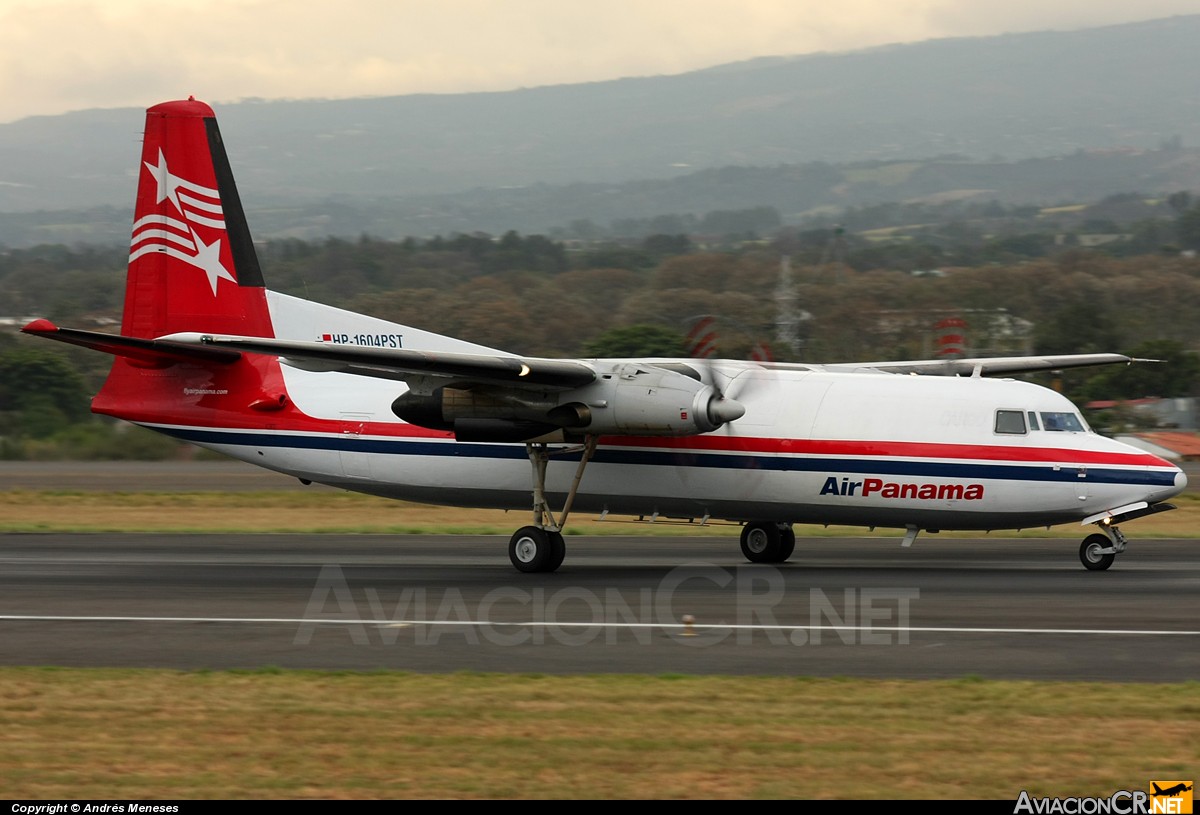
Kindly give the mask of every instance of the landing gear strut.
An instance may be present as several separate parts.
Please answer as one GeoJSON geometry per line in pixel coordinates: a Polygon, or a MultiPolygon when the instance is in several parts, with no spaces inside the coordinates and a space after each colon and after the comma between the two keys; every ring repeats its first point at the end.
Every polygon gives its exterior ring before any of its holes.
{"type": "Polygon", "coordinates": [[[582,452],[576,473],[557,522],[545,497],[545,483],[546,469],[551,453],[546,443],[526,443],[526,451],[531,463],[533,480],[533,525],[522,527],[510,538],[509,547],[510,560],[515,568],[523,572],[553,572],[563,563],[566,549],[562,533],[585,469],[595,452],[597,437],[588,435],[582,447],[554,452],[582,452]]]}
{"type": "Polygon", "coordinates": [[[790,524],[781,524],[769,522],[752,522],[745,525],[742,530],[740,544],[743,555],[751,562],[760,563],[780,563],[786,561],[793,553],[795,546],[795,534],[790,524]]]}

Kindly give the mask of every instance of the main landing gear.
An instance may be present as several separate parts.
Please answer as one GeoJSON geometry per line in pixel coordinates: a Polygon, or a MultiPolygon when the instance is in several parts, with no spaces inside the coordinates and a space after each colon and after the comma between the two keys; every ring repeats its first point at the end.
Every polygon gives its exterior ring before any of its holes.
{"type": "Polygon", "coordinates": [[[768,522],[750,522],[743,527],[740,544],[743,555],[750,561],[756,563],[782,563],[789,559],[794,550],[796,541],[795,533],[790,524],[784,524],[768,522]]]}
{"type": "Polygon", "coordinates": [[[514,567],[522,572],[553,572],[561,565],[565,557],[566,548],[562,533],[585,469],[594,454],[597,440],[596,436],[588,436],[583,446],[554,452],[582,452],[576,473],[557,522],[545,498],[545,483],[546,469],[551,453],[546,443],[526,443],[526,449],[533,471],[533,524],[521,528],[514,533],[509,542],[509,557],[514,567]]]}

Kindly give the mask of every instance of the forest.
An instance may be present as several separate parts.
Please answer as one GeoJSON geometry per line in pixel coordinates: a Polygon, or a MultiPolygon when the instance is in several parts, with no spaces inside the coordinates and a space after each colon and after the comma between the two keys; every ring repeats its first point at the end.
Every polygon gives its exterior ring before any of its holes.
{"type": "MultiPolygon", "coordinates": [[[[926,358],[939,351],[938,325],[949,319],[963,326],[964,354],[1114,352],[1165,360],[1162,364],[1069,372],[1060,385],[1076,401],[1193,395],[1197,386],[1200,313],[1200,262],[1183,246],[1193,208],[1188,198],[1173,221],[1160,222],[1158,251],[1136,254],[1035,235],[988,235],[969,225],[946,225],[880,240],[840,228],[778,231],[770,237],[727,235],[715,240],[684,234],[660,234],[623,242],[560,241],[537,235],[469,235],[388,241],[373,238],[270,241],[258,248],[270,288],[520,354],[544,356],[688,355],[686,332],[704,314],[716,317],[717,357],[745,358],[763,346],[777,360],[821,362],[926,358]],[[967,256],[974,245],[973,266],[946,263],[967,256]]],[[[110,359],[78,349],[53,347],[17,333],[24,321],[38,316],[81,328],[117,330],[122,305],[125,253],[120,248],[52,245],[0,253],[0,455],[8,458],[146,456],[173,455],[174,448],[120,433],[88,413],[88,401],[102,381],[110,359]]],[[[1102,431],[1112,419],[1092,417],[1102,431]]]]}

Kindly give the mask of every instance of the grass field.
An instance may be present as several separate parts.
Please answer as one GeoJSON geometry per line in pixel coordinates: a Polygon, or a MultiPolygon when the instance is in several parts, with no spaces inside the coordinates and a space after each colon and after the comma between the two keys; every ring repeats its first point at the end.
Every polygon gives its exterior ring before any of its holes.
{"type": "MultiPolygon", "coordinates": [[[[1193,779],[1200,764],[1200,684],[1029,683],[980,680],[904,681],[764,677],[444,675],[283,671],[191,672],[30,667],[0,670],[0,790],[12,799],[392,798],[567,799],[1016,799],[1022,789],[1035,796],[1108,796],[1120,789],[1146,789],[1150,779],[1193,779]]],[[[14,490],[0,493],[0,531],[301,531],[412,533],[510,533],[526,514],[434,508],[338,492],[188,493],[114,493],[14,490]]],[[[1129,525],[1141,537],[1200,537],[1200,499],[1184,494],[1179,509],[1129,525]]],[[[578,515],[573,530],[584,534],[736,534],[726,525],[598,523],[593,516],[578,515]]],[[[861,528],[797,528],[800,535],[865,534],[861,528]]],[[[1080,537],[1078,525],[1023,533],[1080,537]]]]}
{"type": "MultiPolygon", "coordinates": [[[[509,534],[529,521],[529,512],[434,507],[345,492],[108,492],[17,489],[0,492],[0,532],[309,532],[409,534],[509,534]]],[[[599,521],[595,515],[575,513],[568,527],[568,534],[607,535],[657,534],[672,535],[734,535],[728,524],[641,522],[627,518],[599,521]]],[[[1180,509],[1132,522],[1125,531],[1138,537],[1185,538],[1200,537],[1200,494],[1185,493],[1172,500],[1180,509]]],[[[1047,528],[1040,527],[1013,533],[1021,536],[1083,538],[1084,532],[1077,523],[1047,528]]],[[[864,527],[796,526],[797,535],[828,536],[860,536],[869,533],[864,527]]],[[[901,536],[902,531],[879,529],[870,534],[901,536]]]]}
{"type": "Polygon", "coordinates": [[[35,799],[242,798],[841,798],[1016,799],[1022,789],[1039,796],[1108,796],[1119,789],[1148,789],[1149,779],[1193,778],[1200,759],[1194,724],[1200,716],[1200,684],[1140,686],[977,681],[856,681],[832,679],[687,677],[358,674],[351,673],[0,669],[0,764],[6,797],[35,799]]]}

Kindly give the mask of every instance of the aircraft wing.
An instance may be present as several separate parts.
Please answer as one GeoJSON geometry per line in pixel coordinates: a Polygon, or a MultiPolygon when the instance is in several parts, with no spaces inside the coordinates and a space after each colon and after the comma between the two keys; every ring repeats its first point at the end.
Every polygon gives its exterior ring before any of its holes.
{"type": "Polygon", "coordinates": [[[1032,356],[876,362],[837,364],[820,366],[826,370],[837,371],[872,371],[907,374],[954,376],[990,376],[1113,364],[1131,364],[1135,362],[1156,362],[1157,360],[1139,359],[1112,353],[1091,354],[1032,356]]]}
{"type": "Polygon", "coordinates": [[[440,386],[483,384],[544,389],[568,389],[588,384],[596,378],[596,371],[584,362],[509,356],[366,347],[329,343],[193,333],[180,333],[158,338],[163,341],[277,356],[283,364],[304,370],[320,372],[341,372],[407,382],[412,391],[427,392],[440,386]]]}
{"type": "Polygon", "coordinates": [[[180,362],[203,362],[229,364],[240,358],[241,354],[237,350],[211,348],[161,340],[152,340],[56,326],[46,319],[37,319],[26,325],[21,332],[124,357],[149,367],[159,367],[180,362]]]}

